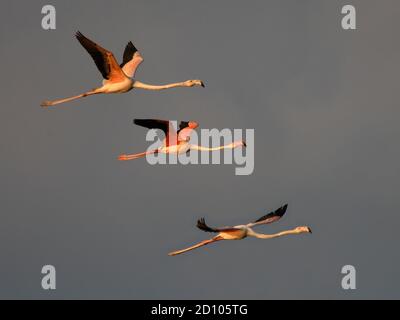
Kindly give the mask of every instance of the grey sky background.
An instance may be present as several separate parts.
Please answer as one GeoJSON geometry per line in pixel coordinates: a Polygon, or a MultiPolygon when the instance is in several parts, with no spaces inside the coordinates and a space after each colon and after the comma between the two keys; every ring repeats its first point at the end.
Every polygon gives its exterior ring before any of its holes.
{"type": "Polygon", "coordinates": [[[399,54],[400,3],[396,1],[327,1],[315,0],[229,1],[0,1],[0,57],[2,62],[0,124],[1,167],[0,174],[0,298],[252,299],[301,298],[400,298],[400,263],[398,226],[400,222],[399,77],[399,54]],[[144,160],[120,162],[115,159],[121,153],[146,150],[145,129],[132,125],[134,117],[199,121],[201,128],[255,128],[255,170],[252,176],[234,176],[234,165],[169,165],[151,166],[144,160]],[[199,78],[205,81],[206,88],[180,89],[158,92],[135,91],[122,95],[96,96],[46,110],[38,106],[42,100],[65,97],[98,86],[101,77],[90,57],[73,37],[77,29],[121,57],[125,44],[131,39],[145,58],[136,79],[151,83],[164,83],[199,78]],[[258,231],[267,233],[303,225],[312,226],[313,234],[265,241],[254,239],[218,243],[178,257],[169,257],[166,253],[210,237],[195,227],[196,220],[204,215],[211,225],[241,224],[252,220],[288,202],[287,216],[275,225],[261,227],[258,231]],[[350,3],[357,8],[357,31],[343,31],[340,25],[342,5],[350,3]],[[41,289],[41,267],[46,264],[55,265],[57,272],[57,290],[49,292],[41,289]],[[48,32],[41,29],[41,7],[50,3],[57,9],[57,30],[48,32]],[[357,291],[341,290],[341,267],[350,263],[357,268],[357,291]]]}

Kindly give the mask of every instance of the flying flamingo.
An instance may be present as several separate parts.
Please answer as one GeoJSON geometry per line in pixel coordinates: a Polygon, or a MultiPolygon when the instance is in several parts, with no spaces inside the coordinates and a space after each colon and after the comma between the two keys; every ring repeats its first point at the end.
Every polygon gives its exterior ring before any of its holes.
{"type": "Polygon", "coordinates": [[[104,78],[102,86],[76,96],[63,99],[42,102],[41,106],[46,107],[51,106],[96,94],[123,93],[127,92],[135,88],[151,90],[159,90],[168,89],[176,87],[192,87],[198,85],[204,87],[204,83],[200,80],[189,80],[182,82],[166,84],[167,85],[152,85],[143,83],[133,79],[138,66],[144,61],[139,52],[131,42],[126,45],[123,56],[123,61],[121,65],[118,64],[112,52],[105,49],[100,46],[86,37],[78,31],[75,36],[80,43],[92,57],[98,69],[104,78]]]}
{"type": "Polygon", "coordinates": [[[173,126],[171,121],[166,120],[148,119],[134,119],[134,124],[145,127],[149,129],[161,129],[165,134],[165,138],[161,147],[157,149],[152,150],[136,154],[132,154],[126,155],[127,154],[120,155],[118,159],[122,161],[131,160],[144,157],[149,154],[155,154],[159,153],[170,154],[181,154],[189,152],[190,150],[209,151],[213,151],[225,149],[233,149],[242,146],[246,147],[246,143],[241,140],[222,146],[210,148],[192,144],[189,143],[191,132],[199,126],[197,122],[193,121],[181,121],[179,125],[179,129],[176,131],[173,126]]]}
{"type": "Polygon", "coordinates": [[[251,237],[255,237],[261,239],[269,239],[294,234],[294,235],[304,233],[312,233],[311,229],[306,226],[300,226],[290,230],[284,231],[274,234],[260,234],[253,231],[252,227],[264,224],[269,224],[278,220],[285,214],[288,205],[286,204],[275,211],[270,213],[247,225],[239,225],[231,227],[213,228],[209,227],[205,222],[204,218],[198,220],[197,225],[198,228],[206,232],[218,232],[218,235],[210,239],[202,241],[199,243],[185,249],[176,251],[169,253],[170,256],[175,256],[211,243],[222,240],[240,240],[250,236],[251,237]]]}

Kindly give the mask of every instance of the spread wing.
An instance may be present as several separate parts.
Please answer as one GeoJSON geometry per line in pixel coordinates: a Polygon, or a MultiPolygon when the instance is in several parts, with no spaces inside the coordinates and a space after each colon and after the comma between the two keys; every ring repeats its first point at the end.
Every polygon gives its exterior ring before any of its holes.
{"type": "Polygon", "coordinates": [[[197,221],[197,227],[201,230],[207,232],[226,232],[239,230],[237,228],[233,227],[229,227],[215,228],[209,227],[206,223],[204,218],[202,218],[197,221]]]}
{"type": "Polygon", "coordinates": [[[170,121],[166,120],[150,119],[134,119],[134,124],[150,129],[158,129],[162,130],[165,134],[166,135],[168,135],[170,130],[170,121]]]}
{"type": "MultiPolygon", "coordinates": [[[[159,129],[163,131],[166,137],[165,141],[165,145],[167,146],[176,145],[178,142],[177,133],[172,124],[171,121],[166,120],[150,119],[134,119],[134,124],[151,129],[159,129]]],[[[179,126],[179,130],[178,132],[185,128],[188,124],[190,122],[182,121],[179,126]]]]}
{"type": "Polygon", "coordinates": [[[189,121],[181,121],[179,125],[179,128],[177,132],[179,135],[179,132],[189,126],[189,121]]]}
{"type": "Polygon", "coordinates": [[[190,139],[191,134],[194,129],[190,128],[189,125],[189,121],[181,121],[179,125],[179,129],[177,132],[178,137],[178,141],[189,141],[190,139]]]}
{"type": "Polygon", "coordinates": [[[132,42],[129,42],[126,46],[124,51],[122,64],[119,66],[121,67],[123,71],[128,77],[133,78],[138,67],[143,61],[143,59],[139,52],[133,44],[132,42]]]}
{"type": "Polygon", "coordinates": [[[94,61],[98,69],[102,75],[104,79],[117,82],[124,80],[126,77],[117,62],[112,52],[107,50],[103,48],[99,45],[87,38],[79,31],[75,34],[77,39],[90,55],[94,61]]]}
{"type": "Polygon", "coordinates": [[[265,215],[255,221],[255,222],[248,224],[248,226],[252,226],[264,224],[269,224],[274,222],[280,219],[285,213],[287,209],[288,205],[286,203],[285,205],[272,212],[265,215]]]}

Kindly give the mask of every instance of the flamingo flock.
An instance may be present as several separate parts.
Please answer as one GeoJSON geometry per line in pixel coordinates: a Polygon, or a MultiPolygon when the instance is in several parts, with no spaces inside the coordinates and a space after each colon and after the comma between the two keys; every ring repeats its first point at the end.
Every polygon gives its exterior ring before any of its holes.
{"type": "MultiPolygon", "coordinates": [[[[205,87],[204,82],[200,80],[190,80],[162,85],[154,85],[143,83],[135,79],[136,71],[143,61],[142,56],[131,41],[127,43],[123,54],[122,63],[118,64],[114,54],[91,40],[78,31],[75,36],[94,61],[103,78],[102,85],[78,95],[56,100],[46,100],[41,103],[41,107],[49,107],[97,94],[126,93],[133,89],[160,90],[182,87],[191,87],[198,86],[205,87]]],[[[134,124],[150,129],[161,129],[165,135],[162,146],[156,149],[136,154],[122,154],[117,158],[121,161],[133,160],[152,154],[162,153],[167,154],[183,154],[191,150],[204,151],[212,151],[242,147],[246,147],[245,141],[235,141],[226,145],[210,148],[190,143],[190,134],[200,125],[194,121],[180,121],[178,130],[174,128],[171,121],[155,119],[134,119],[134,124]]],[[[290,235],[295,235],[312,232],[309,226],[303,226],[273,234],[262,234],[254,231],[253,227],[272,223],[282,218],[287,209],[287,204],[278,209],[265,215],[253,222],[247,224],[228,227],[214,228],[207,225],[204,218],[198,220],[197,227],[201,230],[206,232],[217,233],[217,235],[187,248],[168,253],[172,257],[221,240],[240,240],[250,236],[260,239],[270,239],[290,235]]]]}

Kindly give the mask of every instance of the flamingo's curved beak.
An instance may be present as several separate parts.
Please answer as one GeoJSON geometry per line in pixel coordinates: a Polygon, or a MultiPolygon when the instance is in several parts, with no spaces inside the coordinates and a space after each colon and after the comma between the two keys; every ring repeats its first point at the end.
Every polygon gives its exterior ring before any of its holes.
{"type": "Polygon", "coordinates": [[[205,85],[203,81],[201,81],[200,84],[204,89],[205,87],[205,85]]]}

